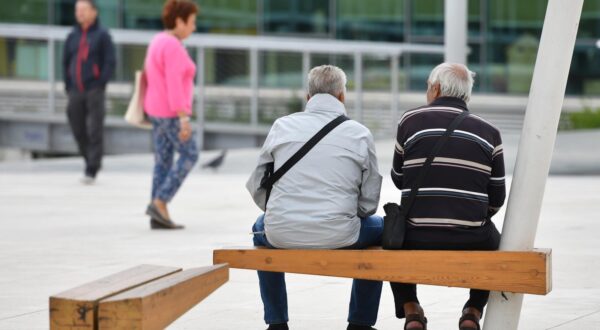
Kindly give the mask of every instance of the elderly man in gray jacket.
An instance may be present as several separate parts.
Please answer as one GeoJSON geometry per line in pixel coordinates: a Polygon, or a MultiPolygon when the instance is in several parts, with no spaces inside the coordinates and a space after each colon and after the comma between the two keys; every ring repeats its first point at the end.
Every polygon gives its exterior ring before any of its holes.
{"type": "MultiPolygon", "coordinates": [[[[294,249],[360,249],[380,244],[384,219],[374,214],[378,205],[382,178],[379,173],[373,137],[368,129],[356,121],[348,120],[337,126],[274,184],[269,194],[260,184],[268,165],[273,164],[276,171],[322,128],[338,116],[346,114],[345,106],[346,74],[336,66],[324,65],[312,69],[308,77],[309,87],[305,111],[279,118],[273,125],[261,150],[257,166],[246,185],[255,202],[265,213],[259,217],[253,227],[254,245],[271,248],[294,249]]],[[[264,306],[264,319],[269,326],[268,330],[288,329],[287,297],[284,273],[258,271],[260,290],[264,306]]],[[[353,280],[347,330],[371,329],[376,322],[382,285],[377,281],[353,280]]]]}

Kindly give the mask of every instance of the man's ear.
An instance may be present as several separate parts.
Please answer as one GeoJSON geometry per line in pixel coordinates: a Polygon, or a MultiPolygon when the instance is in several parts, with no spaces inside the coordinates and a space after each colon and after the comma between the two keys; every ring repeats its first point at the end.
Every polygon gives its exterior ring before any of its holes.
{"type": "Polygon", "coordinates": [[[308,94],[307,93],[306,98],[307,103],[310,99],[311,98],[310,94],[308,94]]]}
{"type": "Polygon", "coordinates": [[[439,82],[432,86],[433,90],[433,94],[435,98],[439,98],[441,94],[441,87],[439,83],[439,82]]]}
{"type": "Polygon", "coordinates": [[[339,97],[337,97],[340,102],[344,103],[345,101],[345,93],[339,93],[341,94],[337,96],[339,97]]]}

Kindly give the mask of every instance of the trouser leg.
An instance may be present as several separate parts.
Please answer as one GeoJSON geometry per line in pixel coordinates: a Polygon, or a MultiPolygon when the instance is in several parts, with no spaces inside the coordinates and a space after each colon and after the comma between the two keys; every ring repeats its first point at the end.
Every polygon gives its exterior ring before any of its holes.
{"type": "Polygon", "coordinates": [[[417,295],[417,285],[413,284],[390,282],[390,284],[394,298],[395,306],[396,317],[400,319],[406,317],[404,310],[404,304],[411,302],[419,303],[417,295]]]}
{"type": "Polygon", "coordinates": [[[183,182],[198,160],[199,154],[196,143],[196,132],[187,141],[183,142],[180,141],[178,136],[179,132],[179,119],[172,119],[168,129],[166,129],[166,136],[179,154],[176,164],[170,169],[164,182],[157,191],[157,197],[166,202],[170,201],[179,189],[183,182]]]}
{"type": "Polygon", "coordinates": [[[86,120],[87,116],[87,106],[85,100],[85,95],[76,91],[72,91],[68,93],[67,116],[72,133],[80,153],[84,158],[86,165],[87,163],[87,157],[88,137],[86,120]]]}
{"type": "Polygon", "coordinates": [[[86,175],[95,176],[100,169],[102,164],[102,160],[104,149],[103,139],[105,111],[105,91],[102,89],[95,89],[87,92],[86,95],[86,107],[88,111],[86,124],[87,128],[88,142],[87,154],[86,175]]]}
{"type": "Polygon", "coordinates": [[[166,135],[163,123],[159,120],[153,119],[153,129],[152,136],[153,134],[154,153],[155,163],[153,172],[152,191],[152,200],[157,199],[158,190],[164,183],[173,165],[174,157],[174,147],[170,140],[166,135]]]}
{"type": "MultiPolygon", "coordinates": [[[[353,324],[371,326],[375,325],[377,318],[382,288],[382,281],[361,280],[355,279],[353,282],[349,307],[348,322],[353,324]]],[[[383,230],[383,219],[379,216],[374,215],[361,220],[361,228],[357,242],[348,248],[355,249],[363,249],[372,246],[377,246],[381,244],[381,237],[383,230]]]]}
{"type": "MultiPolygon", "coordinates": [[[[471,289],[469,299],[465,304],[463,308],[472,307],[478,310],[483,314],[485,306],[486,306],[490,295],[490,291],[484,290],[471,289]]],[[[500,240],[501,235],[494,226],[494,227],[490,236],[489,239],[476,244],[471,248],[474,250],[496,250],[499,248],[500,240]]]]}
{"type": "Polygon", "coordinates": [[[376,324],[382,288],[382,281],[363,280],[355,279],[353,281],[349,311],[348,322],[354,324],[372,326],[376,324]]]}
{"type": "MultiPolygon", "coordinates": [[[[264,308],[264,319],[267,324],[276,324],[287,323],[289,319],[288,315],[287,296],[285,277],[285,273],[275,272],[258,271],[259,284],[261,297],[264,308]]],[[[264,233],[264,215],[261,215],[257,220],[252,229],[254,236],[253,240],[254,246],[263,246],[273,248],[268,242],[264,233]]]]}

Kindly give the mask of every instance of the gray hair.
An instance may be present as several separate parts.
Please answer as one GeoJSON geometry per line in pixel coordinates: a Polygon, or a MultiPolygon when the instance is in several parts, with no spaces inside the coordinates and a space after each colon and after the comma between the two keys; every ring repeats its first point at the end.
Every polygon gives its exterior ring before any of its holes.
{"type": "Polygon", "coordinates": [[[475,73],[471,71],[463,64],[451,63],[442,63],[433,69],[430,74],[428,81],[429,86],[439,83],[440,87],[440,96],[446,96],[459,98],[467,102],[469,101],[471,96],[475,73]]]}
{"type": "Polygon", "coordinates": [[[321,65],[310,70],[308,77],[308,95],[311,97],[317,94],[329,94],[337,98],[341,94],[346,93],[346,86],[347,78],[345,72],[338,67],[331,65],[321,65]]]}

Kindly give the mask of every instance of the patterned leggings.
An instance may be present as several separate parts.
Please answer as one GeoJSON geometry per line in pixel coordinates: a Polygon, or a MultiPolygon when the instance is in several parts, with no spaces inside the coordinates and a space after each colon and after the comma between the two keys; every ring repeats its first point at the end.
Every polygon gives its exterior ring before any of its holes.
{"type": "Polygon", "coordinates": [[[191,138],[185,142],[181,142],[178,136],[180,128],[179,118],[161,118],[151,117],[153,128],[153,136],[155,163],[153,176],[152,195],[153,200],[157,198],[163,201],[168,202],[172,199],[180,187],[187,175],[193,168],[198,159],[199,155],[198,149],[196,143],[196,132],[193,133],[191,138]],[[176,150],[180,156],[174,165],[174,156],[176,150]]]}

